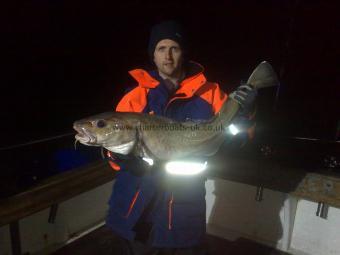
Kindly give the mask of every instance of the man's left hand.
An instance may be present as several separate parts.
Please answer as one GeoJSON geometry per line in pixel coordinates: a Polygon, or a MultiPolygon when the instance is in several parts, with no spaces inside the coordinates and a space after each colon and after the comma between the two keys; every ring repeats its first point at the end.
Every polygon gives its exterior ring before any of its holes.
{"type": "Polygon", "coordinates": [[[255,101],[257,94],[257,90],[250,85],[248,84],[243,84],[240,86],[233,92],[229,95],[230,97],[240,104],[241,108],[241,113],[245,115],[249,114],[250,113],[254,110],[255,101]]]}

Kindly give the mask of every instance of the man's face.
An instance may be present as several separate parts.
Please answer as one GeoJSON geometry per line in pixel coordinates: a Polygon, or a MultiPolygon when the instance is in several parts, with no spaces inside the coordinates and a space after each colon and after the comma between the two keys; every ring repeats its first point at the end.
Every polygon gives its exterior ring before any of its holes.
{"type": "Polygon", "coordinates": [[[159,41],[155,48],[154,57],[154,62],[156,65],[158,69],[159,73],[170,78],[176,78],[180,75],[182,66],[182,51],[178,43],[172,40],[168,39],[164,39],[164,40],[159,41]]]}

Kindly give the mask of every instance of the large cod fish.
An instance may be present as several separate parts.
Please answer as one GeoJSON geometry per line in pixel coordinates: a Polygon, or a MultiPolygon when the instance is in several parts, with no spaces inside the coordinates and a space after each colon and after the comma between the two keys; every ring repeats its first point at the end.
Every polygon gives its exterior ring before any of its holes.
{"type": "MultiPolygon", "coordinates": [[[[132,154],[139,157],[150,158],[154,160],[169,160],[200,156],[209,156],[216,153],[226,137],[226,130],[233,120],[241,106],[229,96],[221,109],[213,118],[207,121],[190,121],[180,122],[164,117],[146,114],[127,112],[108,112],[93,116],[74,122],[74,128],[78,133],[75,137],[76,140],[85,145],[92,146],[101,146],[112,152],[123,154],[132,154]]],[[[258,65],[249,78],[247,83],[258,89],[277,85],[278,81],[277,77],[270,64],[264,61],[258,65]]]]}

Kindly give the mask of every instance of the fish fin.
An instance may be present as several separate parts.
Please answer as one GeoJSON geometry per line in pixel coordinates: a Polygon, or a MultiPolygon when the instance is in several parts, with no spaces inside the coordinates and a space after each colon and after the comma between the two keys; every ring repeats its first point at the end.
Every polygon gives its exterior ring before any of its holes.
{"type": "Polygon", "coordinates": [[[121,154],[126,155],[130,153],[133,149],[135,145],[136,141],[130,141],[130,142],[119,144],[121,145],[110,146],[106,146],[105,149],[110,150],[112,152],[121,154]]]}
{"type": "Polygon", "coordinates": [[[74,149],[77,150],[77,144],[78,140],[76,139],[74,143],[74,149]]]}
{"type": "Polygon", "coordinates": [[[106,158],[104,154],[104,147],[101,147],[101,155],[104,160],[106,158]]]}

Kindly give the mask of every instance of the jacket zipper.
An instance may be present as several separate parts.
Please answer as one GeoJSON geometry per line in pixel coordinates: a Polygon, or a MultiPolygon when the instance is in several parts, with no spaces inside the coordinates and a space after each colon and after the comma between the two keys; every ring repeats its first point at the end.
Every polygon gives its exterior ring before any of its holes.
{"type": "Polygon", "coordinates": [[[131,213],[137,199],[139,195],[140,191],[140,189],[138,189],[135,194],[131,201],[128,212],[127,211],[126,215],[123,217],[128,218],[131,213]]]}

